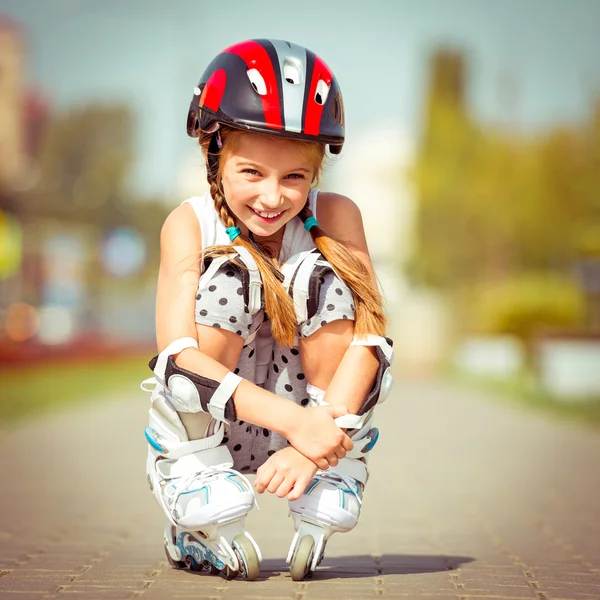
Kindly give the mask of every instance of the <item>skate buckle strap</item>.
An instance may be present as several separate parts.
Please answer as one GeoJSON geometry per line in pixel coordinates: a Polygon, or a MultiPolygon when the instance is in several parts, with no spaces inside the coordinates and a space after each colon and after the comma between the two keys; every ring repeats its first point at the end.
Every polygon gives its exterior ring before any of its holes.
{"type": "Polygon", "coordinates": [[[242,380],[242,378],[232,372],[228,372],[212,396],[208,405],[209,413],[216,419],[220,421],[226,421],[225,414],[225,407],[232,397],[233,394],[242,380]]]}
{"type": "MultiPolygon", "coordinates": [[[[189,490],[200,476],[204,482],[212,477],[218,476],[226,473],[230,476],[233,475],[242,479],[248,488],[253,494],[254,505],[259,509],[255,490],[247,478],[242,474],[231,467],[231,463],[225,464],[215,465],[204,468],[200,471],[191,472],[184,476],[172,480],[170,487],[165,489],[165,496],[169,499],[170,509],[166,512],[170,516],[170,520],[175,526],[179,526],[177,521],[180,517],[177,507],[177,502],[180,496],[189,490]]],[[[161,495],[160,499],[166,509],[167,508],[161,495]]]]}

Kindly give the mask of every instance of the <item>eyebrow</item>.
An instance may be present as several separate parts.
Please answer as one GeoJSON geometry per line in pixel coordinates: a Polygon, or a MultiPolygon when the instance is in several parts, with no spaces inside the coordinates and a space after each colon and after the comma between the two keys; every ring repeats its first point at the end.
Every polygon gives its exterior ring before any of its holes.
{"type": "MultiPolygon", "coordinates": [[[[259,164],[251,161],[245,160],[241,161],[237,163],[237,168],[244,167],[250,167],[260,169],[263,167],[259,164]]],[[[290,172],[296,172],[300,171],[308,173],[311,173],[311,169],[303,167],[296,167],[287,171],[290,172]]]]}

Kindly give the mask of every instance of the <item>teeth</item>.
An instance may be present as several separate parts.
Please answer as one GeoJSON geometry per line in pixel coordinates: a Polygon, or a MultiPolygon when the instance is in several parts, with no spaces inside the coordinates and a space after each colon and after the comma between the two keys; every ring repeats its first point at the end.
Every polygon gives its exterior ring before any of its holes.
{"type": "Polygon", "coordinates": [[[282,211],[281,211],[277,213],[271,213],[263,212],[256,210],[255,211],[256,213],[266,218],[273,218],[280,215],[282,211]]]}

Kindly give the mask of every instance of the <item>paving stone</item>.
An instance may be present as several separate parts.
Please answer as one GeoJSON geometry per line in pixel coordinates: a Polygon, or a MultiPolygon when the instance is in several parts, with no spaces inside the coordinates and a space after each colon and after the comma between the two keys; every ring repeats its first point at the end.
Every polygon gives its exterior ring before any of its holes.
{"type": "Polygon", "coordinates": [[[265,557],[257,582],[227,581],[211,575],[170,569],[162,545],[162,516],[146,486],[144,470],[144,443],[138,432],[145,428],[146,409],[135,395],[24,425],[0,436],[0,453],[12,459],[0,463],[0,481],[11,481],[11,493],[0,498],[0,599],[59,600],[65,598],[163,600],[167,599],[316,600],[383,598],[446,600],[533,598],[537,600],[595,600],[600,598],[600,480],[596,457],[600,456],[600,433],[530,413],[523,413],[477,392],[434,381],[399,382],[392,398],[377,410],[381,436],[370,462],[371,473],[360,522],[352,532],[331,537],[325,559],[311,580],[293,583],[284,559],[294,531],[285,502],[266,494],[259,498],[261,510],[252,512],[246,521],[265,557]],[[105,431],[111,431],[111,445],[106,445],[105,431]]]}

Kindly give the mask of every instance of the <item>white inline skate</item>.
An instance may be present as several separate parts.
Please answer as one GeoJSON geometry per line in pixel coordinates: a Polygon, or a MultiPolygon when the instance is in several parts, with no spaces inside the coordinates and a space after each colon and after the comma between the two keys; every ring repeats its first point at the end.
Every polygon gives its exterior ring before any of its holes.
{"type": "Polygon", "coordinates": [[[361,427],[352,437],[354,448],[336,467],[331,467],[325,471],[319,470],[309,484],[302,496],[297,500],[288,503],[296,532],[289,549],[286,561],[290,564],[291,577],[295,581],[300,581],[311,575],[323,558],[327,541],[333,533],[350,531],[357,524],[362,503],[362,491],[368,477],[366,455],[375,446],[379,434],[378,429],[372,426],[373,414],[366,419],[350,415],[336,419],[339,426],[346,428],[361,427]]]}
{"type": "Polygon", "coordinates": [[[244,528],[246,516],[256,503],[254,490],[247,478],[233,468],[233,462],[229,449],[222,444],[225,426],[222,421],[212,420],[205,438],[190,441],[174,403],[173,393],[156,377],[142,382],[142,389],[152,392],[149,425],[144,432],[149,445],[147,463],[148,483],[169,521],[165,529],[164,540],[168,562],[174,567],[196,570],[208,569],[214,574],[218,573],[228,579],[238,576],[252,581],[258,576],[262,557],[256,542],[244,528]]]}
{"type": "MultiPolygon", "coordinates": [[[[393,359],[392,341],[378,336],[370,335],[353,339],[352,345],[375,347],[380,361],[380,366],[375,383],[365,402],[363,415],[346,415],[335,420],[341,428],[346,428],[355,446],[337,465],[325,471],[319,470],[299,499],[288,503],[296,532],[287,555],[292,579],[297,581],[309,577],[323,558],[326,544],[331,535],[336,532],[347,532],[354,528],[358,520],[362,504],[362,493],[368,478],[368,455],[377,442],[379,431],[373,424],[373,414],[376,404],[383,402],[389,394],[393,383],[390,367],[393,359]]],[[[308,383],[309,406],[313,407],[326,405],[324,392],[308,383]]]]}

